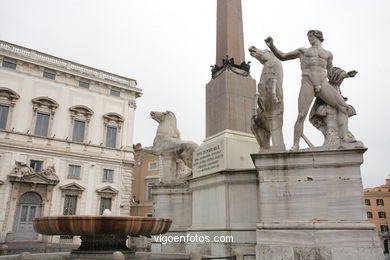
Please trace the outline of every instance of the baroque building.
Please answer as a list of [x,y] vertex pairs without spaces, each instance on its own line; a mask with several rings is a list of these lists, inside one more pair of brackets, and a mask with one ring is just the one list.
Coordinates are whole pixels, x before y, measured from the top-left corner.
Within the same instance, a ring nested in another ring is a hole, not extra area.
[[385,184],[377,187],[364,189],[364,195],[368,221],[375,224],[376,228],[375,228],[378,233],[381,240],[383,249],[385,253],[389,253],[389,245],[390,237],[389,233],[390,219],[390,175],[386,180]]
[[0,243],[6,241],[31,240],[47,242],[59,242],[63,239],[69,242],[75,242],[72,237],[46,237],[33,232],[32,219],[37,216],[66,215],[100,215],[104,209],[111,209],[113,215],[130,215],[132,177],[134,163],[133,144],[134,112],[137,98],[142,94],[135,80],[110,73],[6,42],[0,40],[0,233]]
[[132,194],[133,195],[131,207],[131,215],[136,216],[147,216],[152,217],[154,213],[153,195],[152,190],[153,186],[159,183],[161,179],[161,165],[159,156],[151,153],[146,150],[139,143],[134,146],[134,151],[135,163],[133,171]]

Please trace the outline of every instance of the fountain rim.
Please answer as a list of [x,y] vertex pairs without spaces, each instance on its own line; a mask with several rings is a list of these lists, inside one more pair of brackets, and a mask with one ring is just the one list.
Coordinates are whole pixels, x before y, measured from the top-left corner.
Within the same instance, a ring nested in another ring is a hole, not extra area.
[[57,216],[43,216],[37,217],[33,219],[33,222],[37,221],[54,220],[58,219],[65,220],[74,220],[79,219],[86,220],[90,219],[99,220],[114,220],[121,221],[119,220],[126,221],[133,220],[156,222],[172,222],[172,220],[167,218],[146,217],[138,216],[107,216],[85,215],[59,215]]

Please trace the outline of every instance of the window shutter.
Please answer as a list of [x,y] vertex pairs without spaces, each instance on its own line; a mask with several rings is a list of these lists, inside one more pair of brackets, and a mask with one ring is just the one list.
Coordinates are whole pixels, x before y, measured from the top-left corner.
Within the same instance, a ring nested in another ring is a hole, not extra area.
[[115,148],[116,146],[116,142],[117,128],[113,127],[107,127],[106,145],[108,147]]
[[41,113],[37,113],[36,123],[35,130],[35,134],[41,136],[47,136],[48,132],[49,117],[51,117],[47,114]]
[[4,105],[0,105],[0,129],[5,129],[6,127],[7,120],[8,116],[9,107]]
[[84,142],[85,123],[84,121],[76,120],[74,120],[74,124],[73,131],[72,141],[77,142]]

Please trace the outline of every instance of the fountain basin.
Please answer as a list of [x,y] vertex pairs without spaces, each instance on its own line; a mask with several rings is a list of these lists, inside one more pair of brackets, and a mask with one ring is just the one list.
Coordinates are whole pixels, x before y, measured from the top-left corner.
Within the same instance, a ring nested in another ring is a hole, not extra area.
[[79,248],[71,252],[71,259],[108,259],[114,251],[120,251],[125,255],[127,259],[134,255],[134,249],[128,248],[126,242],[129,236],[149,236],[162,234],[168,231],[173,221],[169,219],[145,217],[105,216],[74,216],[50,216],[38,217],[33,220],[33,226],[36,232],[46,235],[65,235],[80,236],[81,244]]
[[119,235],[142,236],[148,236],[161,234],[167,232],[171,226],[172,220],[168,219],[160,218],[124,216],[48,216],[50,217],[45,216],[41,217],[38,217],[33,220],[33,226],[36,232],[46,235],[73,235],[77,236],[90,235]]

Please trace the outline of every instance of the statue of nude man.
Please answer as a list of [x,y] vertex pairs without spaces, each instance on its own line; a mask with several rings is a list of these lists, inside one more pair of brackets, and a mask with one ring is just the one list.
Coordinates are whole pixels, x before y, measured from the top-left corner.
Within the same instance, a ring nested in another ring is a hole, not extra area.
[[330,70],[333,66],[332,62],[333,56],[331,52],[322,48],[321,43],[324,41],[322,32],[318,30],[310,30],[307,34],[311,47],[307,48],[300,48],[294,51],[284,53],[276,48],[271,37],[268,37],[265,41],[267,45],[277,58],[283,61],[295,59],[299,58],[302,72],[301,87],[298,100],[298,115],[294,129],[294,142],[291,150],[299,150],[299,141],[303,133],[304,121],[308,113],[311,104],[315,96],[320,98],[326,103],[333,107],[337,110],[337,121],[339,128],[339,135],[342,142],[354,142],[355,140],[348,137],[348,116],[347,112],[348,106],[340,93],[328,83],[327,76],[327,70]]

